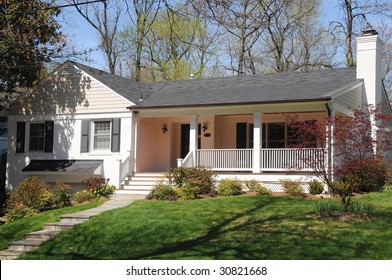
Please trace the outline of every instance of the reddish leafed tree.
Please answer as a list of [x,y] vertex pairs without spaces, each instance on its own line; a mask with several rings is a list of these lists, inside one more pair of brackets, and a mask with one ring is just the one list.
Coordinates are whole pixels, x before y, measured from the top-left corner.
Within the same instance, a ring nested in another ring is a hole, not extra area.
[[[289,142],[292,148],[304,149],[315,148],[315,153],[303,153],[301,166],[306,166],[327,185],[330,191],[340,197],[346,210],[354,191],[366,191],[377,190],[382,187],[387,177],[388,165],[385,153],[392,150],[392,132],[391,128],[392,116],[387,114],[383,114],[381,110],[382,106],[377,106],[378,110],[373,106],[364,106],[353,109],[351,116],[340,115],[320,120],[301,120],[299,116],[293,115],[287,117],[290,137]],[[295,165],[292,169],[299,170]]]

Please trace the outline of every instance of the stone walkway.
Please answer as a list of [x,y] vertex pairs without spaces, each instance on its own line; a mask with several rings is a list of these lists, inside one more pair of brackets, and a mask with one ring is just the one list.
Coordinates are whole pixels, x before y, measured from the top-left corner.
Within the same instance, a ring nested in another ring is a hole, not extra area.
[[61,216],[60,221],[58,222],[46,224],[43,230],[29,233],[23,240],[15,241],[8,244],[9,245],[8,249],[0,252],[0,260],[10,260],[18,258],[23,253],[37,249],[42,243],[55,237],[60,231],[69,229],[78,224],[86,222],[91,218],[105,211],[114,209],[126,206],[130,204],[134,201],[144,199],[145,195],[114,194],[110,198],[110,199],[98,207],[82,211]]

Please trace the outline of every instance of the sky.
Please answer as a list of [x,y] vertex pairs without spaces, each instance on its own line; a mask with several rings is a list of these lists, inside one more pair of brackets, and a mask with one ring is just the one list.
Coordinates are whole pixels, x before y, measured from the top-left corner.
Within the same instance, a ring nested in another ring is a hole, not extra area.
[[[68,35],[71,45],[75,46],[77,50],[88,49],[97,49],[99,42],[99,36],[96,30],[86,22],[84,18],[78,14],[74,7],[67,8],[63,8],[62,12],[59,17],[59,20],[63,27],[63,32]],[[338,7],[340,1],[336,0],[323,0],[320,9],[321,19],[325,27],[332,21],[341,20],[342,14]],[[104,57],[101,51],[97,50],[92,52],[89,56],[88,61],[78,61],[103,70],[108,70],[106,66]]]

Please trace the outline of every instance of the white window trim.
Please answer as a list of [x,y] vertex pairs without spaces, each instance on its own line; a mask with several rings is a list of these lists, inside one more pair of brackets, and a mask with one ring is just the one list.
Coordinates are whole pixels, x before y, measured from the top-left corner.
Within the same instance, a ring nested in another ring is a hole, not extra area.
[[[90,152],[97,154],[95,153],[104,153],[111,152],[112,136],[111,138],[112,132],[112,125],[113,127],[112,120],[110,119],[94,119],[92,120],[91,121],[91,129],[90,133],[91,137],[90,136],[91,150]],[[95,144],[94,137],[95,139],[95,123],[98,122],[109,122],[110,126],[109,137],[109,147],[106,149],[96,149]]]

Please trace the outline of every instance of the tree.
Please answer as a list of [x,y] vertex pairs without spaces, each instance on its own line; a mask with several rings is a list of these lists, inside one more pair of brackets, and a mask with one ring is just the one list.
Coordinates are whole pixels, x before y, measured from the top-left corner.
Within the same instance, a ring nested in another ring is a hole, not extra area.
[[25,93],[35,85],[40,79],[40,73],[43,68],[43,64],[51,60],[51,58],[61,51],[65,44],[64,38],[59,30],[60,26],[54,18],[61,12],[57,8],[53,8],[47,3],[43,1],[33,0],[20,1],[14,0],[0,1],[0,105],[0,109],[7,109],[18,96]]
[[323,29],[317,22],[319,16],[318,12],[319,0],[282,0],[271,5],[264,11],[265,17],[265,31],[260,39],[262,45],[261,52],[263,53],[264,69],[278,72],[316,69],[324,67],[331,67],[331,62],[335,51],[328,42],[329,37]]
[[[127,7],[127,11],[130,18],[134,26],[133,32],[130,27],[128,30],[122,32],[122,37],[125,38],[125,44],[129,44],[128,48],[135,55],[130,55],[132,59],[134,67],[134,73],[133,75],[134,79],[138,81],[141,80],[142,64],[142,57],[144,48],[146,45],[146,37],[148,33],[149,33],[159,11],[161,6],[161,0],[133,0],[133,13],[131,7],[126,1]],[[135,50],[134,50],[129,46],[134,46]]]
[[[307,148],[318,148],[319,152],[314,154],[308,153],[300,159],[313,169],[313,173],[321,179],[328,187],[330,191],[340,197],[345,210],[347,210],[353,192],[377,190],[384,184],[387,174],[387,166],[384,153],[392,150],[392,132],[388,128],[392,119],[392,116],[383,114],[380,109],[376,109],[372,106],[365,106],[354,109],[351,116],[338,115],[321,120],[301,121],[298,116],[289,116],[288,121],[291,133],[292,143],[291,147],[302,149]],[[299,167],[293,166],[294,171]]]
[[256,71],[252,53],[254,46],[258,40],[262,31],[261,27],[265,24],[264,19],[265,18],[264,11],[276,2],[275,0],[268,0],[264,1],[256,0],[245,0],[241,1],[207,1],[209,12],[207,14],[210,18],[212,20],[226,31],[230,36],[228,39],[228,48],[227,53],[229,54],[230,66],[225,68],[240,76],[247,74],[249,72],[255,75]]
[[117,64],[121,50],[118,43],[117,38],[119,31],[119,23],[122,12],[121,7],[119,4],[119,0],[106,1],[102,1],[102,3],[95,3],[83,5],[75,5],[85,1],[75,0],[68,0],[68,2],[72,3],[78,12],[100,35],[100,48],[103,50],[110,73],[115,74]]
[[374,15],[382,16],[388,18],[392,18],[392,5],[391,1],[387,0],[381,0],[377,1],[369,0],[340,0],[340,9],[344,12],[344,17],[342,22],[333,22],[336,28],[340,29],[343,32],[345,40],[345,54],[346,62],[347,66],[352,67],[356,65],[353,52],[353,42],[354,36],[357,31],[358,24],[362,24],[367,21],[367,17]]

